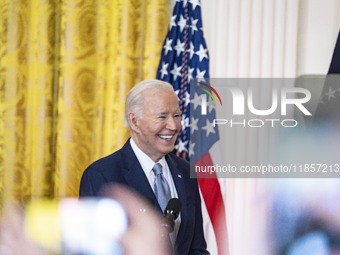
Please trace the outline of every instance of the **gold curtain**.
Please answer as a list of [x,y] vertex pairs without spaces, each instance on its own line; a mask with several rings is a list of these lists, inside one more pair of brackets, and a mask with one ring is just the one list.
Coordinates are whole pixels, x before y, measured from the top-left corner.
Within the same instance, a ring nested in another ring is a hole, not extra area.
[[0,7],[0,168],[0,205],[13,200],[23,202],[42,197],[55,198],[78,195],[79,183],[82,172],[91,162],[120,148],[129,135],[124,126],[124,103],[127,92],[134,84],[143,79],[154,78],[160,55],[161,45],[165,36],[169,18],[169,0],[66,0],[62,1],[48,0],[1,0]]

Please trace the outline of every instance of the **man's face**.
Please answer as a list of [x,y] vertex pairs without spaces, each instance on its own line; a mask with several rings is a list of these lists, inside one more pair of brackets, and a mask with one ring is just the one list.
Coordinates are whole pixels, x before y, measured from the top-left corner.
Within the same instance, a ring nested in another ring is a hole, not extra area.
[[134,128],[132,128],[133,133],[132,137],[141,150],[156,162],[162,157],[172,151],[178,135],[181,130],[181,112],[179,108],[177,96],[173,91],[163,90],[155,90],[151,89],[143,92],[143,99],[142,112],[141,116],[133,115]]

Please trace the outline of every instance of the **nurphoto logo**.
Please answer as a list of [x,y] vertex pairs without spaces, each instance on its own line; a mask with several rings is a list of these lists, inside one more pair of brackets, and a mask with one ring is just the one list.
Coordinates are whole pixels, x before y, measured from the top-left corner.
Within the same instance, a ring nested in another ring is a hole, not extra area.
[[[272,127],[274,127],[276,123],[280,123],[282,127],[295,127],[298,125],[298,121],[294,118],[288,118],[288,108],[299,112],[306,116],[312,116],[311,112],[307,109],[306,105],[311,99],[311,93],[308,89],[299,87],[274,87],[268,88],[266,101],[267,105],[264,106],[257,103],[261,100],[257,92],[258,88],[255,86],[239,87],[232,84],[225,85],[220,83],[218,87],[219,93],[208,81],[199,81],[197,89],[201,90],[205,93],[201,95],[201,115],[207,115],[207,111],[209,96],[215,107],[218,101],[221,107],[222,114],[227,108],[231,113],[232,118],[217,118],[212,121],[214,127],[217,125],[231,125],[231,127],[238,125],[252,127],[261,127],[268,123]],[[254,118],[249,119],[249,116],[257,116]],[[270,116],[274,116],[275,113],[276,118],[270,118]],[[239,117],[245,117],[240,121]],[[224,106],[222,103],[222,97],[223,98]],[[281,115],[281,119],[277,117]],[[234,118],[238,118],[237,122]]]
[[211,86],[209,84],[202,81],[200,81],[199,84],[205,87],[206,88],[199,88],[202,90],[207,94],[203,95],[202,94],[201,113],[202,115],[206,115],[207,113],[207,95],[209,95],[215,106],[216,104],[216,99],[214,95],[215,94],[218,99],[221,106],[222,106],[222,101],[220,96],[218,92]]

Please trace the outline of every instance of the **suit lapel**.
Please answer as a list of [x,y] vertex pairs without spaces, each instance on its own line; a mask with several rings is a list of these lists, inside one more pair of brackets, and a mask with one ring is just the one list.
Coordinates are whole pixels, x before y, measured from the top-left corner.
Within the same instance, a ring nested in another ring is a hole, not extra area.
[[[181,223],[177,236],[176,240],[185,240],[184,234],[186,227],[186,223],[185,219],[188,217],[187,204],[187,200],[185,188],[185,183],[182,174],[178,168],[176,162],[172,159],[170,155],[167,155],[166,158],[169,168],[171,172],[174,183],[177,191],[178,197],[181,203]],[[175,245],[178,245],[177,241]]]
[[130,142],[129,140],[124,146],[122,149],[123,159],[124,160],[123,165],[124,177],[128,185],[129,186],[148,199],[153,201],[157,201],[152,189],[144,172],[138,160],[131,147]]

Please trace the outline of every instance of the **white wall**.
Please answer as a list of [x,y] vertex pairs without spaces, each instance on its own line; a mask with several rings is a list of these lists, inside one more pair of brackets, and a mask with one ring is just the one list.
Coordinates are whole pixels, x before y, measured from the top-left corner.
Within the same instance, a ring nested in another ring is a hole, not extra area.
[[327,73],[334,48],[340,25],[340,1],[336,0],[300,0],[299,19],[298,49],[297,56],[297,74],[323,74]]
[[205,36],[209,47],[211,68],[210,72],[212,77],[293,77],[303,74],[323,74],[327,73],[332,53],[340,25],[340,1],[336,0],[212,0],[202,0],[202,11]]

